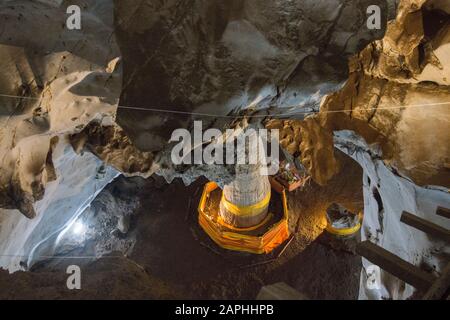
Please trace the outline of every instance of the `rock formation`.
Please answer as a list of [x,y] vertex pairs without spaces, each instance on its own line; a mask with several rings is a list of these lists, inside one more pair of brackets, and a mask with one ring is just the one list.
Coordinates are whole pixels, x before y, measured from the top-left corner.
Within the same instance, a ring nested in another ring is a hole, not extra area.
[[[401,1],[396,20],[390,21],[384,38],[370,44],[350,60],[348,81],[342,89],[325,97],[321,104],[320,112],[302,121],[282,120],[271,120],[266,125],[270,128],[279,128],[286,139],[280,142],[291,154],[299,157],[305,167],[317,182],[323,184],[339,170],[339,165],[333,154],[336,146],[359,162],[364,170],[364,182],[365,213],[362,238],[379,244],[384,248],[410,262],[440,272],[444,266],[442,258],[448,251],[444,244],[429,238],[423,233],[400,223],[400,216],[403,211],[411,212],[429,220],[448,227],[448,221],[435,216],[437,206],[448,207],[450,199],[447,189],[450,181],[448,167],[450,152],[448,145],[450,110],[450,92],[447,80],[450,75],[446,62],[450,53],[448,42],[450,23],[448,7],[444,1]],[[367,277],[363,270],[361,278],[360,298],[380,299],[384,298],[405,299],[413,295],[414,289],[381,270],[383,285],[380,291],[368,290],[365,284]],[[368,267],[370,263],[364,259],[364,266]]]
[[[324,184],[324,177],[330,177],[330,167],[335,167],[332,155],[333,144],[330,134],[334,131],[348,129],[360,134],[370,144],[376,143],[383,151],[382,156],[384,160],[421,185],[431,184],[448,186],[449,177],[448,166],[450,151],[448,147],[448,124],[450,113],[448,106],[450,99],[447,80],[449,73],[447,67],[443,67],[450,52],[447,39],[450,30],[448,16],[439,2],[411,1],[401,1],[397,19],[389,22],[385,38],[369,45],[351,59],[349,65],[349,78],[342,89],[326,97],[322,102],[320,112],[311,119],[291,125],[305,129],[298,131],[301,136],[294,139],[301,143],[290,147],[291,152],[299,151],[303,162],[317,181]],[[325,157],[319,152],[311,158],[310,152],[317,147],[319,149],[328,149],[328,153]],[[286,126],[272,121],[272,126]],[[436,143],[429,144],[430,139]]]
[[[450,113],[450,7],[446,0],[334,0],[320,1],[198,0],[194,1],[156,0],[128,1],[123,0],[73,1],[84,9],[83,28],[75,31],[65,28],[67,0],[0,0],[0,209],[0,253],[20,252],[14,259],[0,259],[0,265],[14,271],[34,263],[39,255],[53,254],[52,244],[107,184],[119,174],[148,177],[156,172],[170,181],[179,176],[188,184],[202,175],[225,186],[234,180],[236,173],[233,166],[175,166],[170,162],[171,134],[177,128],[193,129],[192,120],[202,120],[204,128],[228,128],[265,127],[281,130],[280,143],[285,151],[300,160],[315,182],[324,186],[341,168],[335,153],[337,148],[354,158],[364,169],[365,220],[362,235],[383,245],[411,262],[418,263],[412,256],[443,249],[440,244],[404,229],[398,222],[399,211],[406,209],[425,217],[438,205],[449,206],[448,192],[450,153],[448,141]],[[413,291],[386,276],[382,295],[371,295],[361,289],[361,297],[382,298],[407,298]],[[366,26],[366,8],[375,4],[381,6],[385,28],[370,31]],[[380,204],[372,192],[375,185],[382,200],[384,220],[380,218]],[[127,231],[126,221],[119,229]]]
[[[18,269],[21,260],[27,261],[28,255],[40,245],[41,241],[52,237],[62,229],[117,175],[117,171],[105,165],[90,153],[76,155],[69,142],[68,135],[79,132],[91,122],[109,123],[113,121],[120,92],[121,73],[118,61],[120,54],[113,36],[112,2],[103,1],[87,7],[88,13],[83,21],[82,31],[72,31],[64,28],[67,16],[65,8],[55,1],[0,1],[0,51],[2,72],[0,76],[0,162],[0,205],[1,209],[0,220],[1,226],[0,245],[2,254],[15,254],[14,258],[0,257],[0,265],[8,267],[12,271]],[[21,216],[13,209],[17,209],[31,220]]]

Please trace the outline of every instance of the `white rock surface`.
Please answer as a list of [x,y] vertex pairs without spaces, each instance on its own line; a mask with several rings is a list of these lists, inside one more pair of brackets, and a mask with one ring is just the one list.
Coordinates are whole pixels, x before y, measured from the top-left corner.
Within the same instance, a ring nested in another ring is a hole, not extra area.
[[33,219],[29,219],[18,212],[8,212],[0,208],[1,223],[0,238],[0,266],[13,272],[21,269],[20,262],[25,262],[28,267],[41,259],[53,255],[53,245],[58,235],[76,219],[104,187],[118,175],[118,171],[107,167],[104,174],[98,174],[99,170],[103,165],[101,161],[90,153],[86,153],[82,156],[75,154],[70,145],[61,144],[55,156],[55,165],[58,175],[58,179],[48,185],[44,198],[35,205],[37,216]]
[[[4,72],[0,76],[0,133],[0,178],[2,194],[0,198],[3,207],[12,210],[0,209],[0,266],[12,272],[36,262],[43,255],[52,255],[54,237],[72,223],[74,219],[114,177],[118,175],[117,171],[105,165],[91,153],[76,154],[69,143],[68,136],[79,131],[93,120],[111,122],[116,110],[120,91],[121,73],[116,60],[120,55],[113,34],[113,11],[112,0],[104,0],[89,4],[82,0],[75,2],[83,7],[82,30],[71,31],[64,28],[67,16],[65,7],[60,6],[63,1],[10,1],[0,0],[0,65]],[[30,98],[24,99],[11,96],[25,96]],[[28,218],[19,213],[19,208]]]
[[[335,132],[335,143],[338,148],[350,156],[360,164],[364,171],[363,181],[364,195],[364,217],[361,235],[362,241],[369,240],[407,261],[415,265],[440,272],[446,264],[445,255],[450,254],[450,249],[446,243],[435,239],[420,231],[400,222],[400,217],[403,211],[407,211],[427,220],[450,229],[450,220],[439,216],[435,214],[437,206],[450,208],[450,195],[447,189],[433,186],[419,187],[405,177],[398,175],[380,159],[374,146],[370,147],[359,137],[350,131]],[[366,269],[372,264],[363,258],[363,269],[361,273],[360,299],[406,299],[413,294],[414,288],[381,269],[381,286],[379,290],[367,288]],[[374,195],[378,192],[381,198],[382,208]]]

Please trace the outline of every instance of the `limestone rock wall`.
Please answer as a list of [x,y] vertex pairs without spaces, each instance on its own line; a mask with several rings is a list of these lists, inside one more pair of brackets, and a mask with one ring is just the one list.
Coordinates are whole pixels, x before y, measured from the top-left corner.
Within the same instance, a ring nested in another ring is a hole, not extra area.
[[65,1],[9,1],[1,0],[0,5],[0,117],[0,250],[0,266],[15,271],[33,263],[43,254],[51,254],[51,241],[45,242],[66,227],[75,216],[118,174],[116,170],[106,166],[92,154],[86,153],[77,155],[69,142],[69,135],[79,132],[91,122],[112,123],[115,113],[121,88],[121,72],[118,60],[120,54],[113,36],[113,13],[111,1],[70,1],[85,8],[86,13],[83,17],[81,30],[68,30],[64,27],[67,18]]
[[[448,164],[450,156],[449,141],[450,100],[448,59],[450,55],[447,38],[450,27],[448,6],[445,1],[405,1],[400,1],[397,18],[389,22],[385,37],[370,44],[349,61],[349,78],[342,89],[323,98],[319,113],[308,118],[304,121],[269,121],[266,126],[280,128],[282,132],[281,144],[300,159],[316,181],[323,184],[339,169],[339,163],[335,161],[334,146],[357,160],[364,170],[364,220],[361,234],[363,240],[369,240],[429,272],[439,275],[448,256],[448,246],[400,222],[401,214],[404,210],[448,228],[448,221],[435,215],[436,206],[450,207]],[[360,299],[406,299],[414,295],[414,289],[382,270],[381,274],[381,285],[379,290],[371,290],[366,286],[367,277],[365,272],[370,263],[363,259],[364,269],[361,276]]]
[[[447,65],[447,58],[450,54],[446,36],[450,29],[450,19],[441,2],[409,1],[400,1],[397,19],[389,22],[385,37],[370,44],[349,61],[349,77],[342,89],[325,97],[321,104],[320,112],[304,122],[299,121],[295,126],[306,130],[300,130],[295,144],[289,146],[290,150],[298,155],[317,182],[323,183],[338,169],[338,165],[333,159],[333,150],[331,135],[333,131],[348,129],[357,132],[370,144],[378,144],[383,152],[382,159],[420,185],[437,185],[448,186],[449,176],[448,167],[450,152],[448,141],[448,123],[450,119],[450,91],[447,82],[450,75]],[[286,122],[270,121],[267,126],[285,127]],[[324,151],[310,155],[316,146]],[[327,156],[322,156],[326,149]]]
[[[380,157],[379,151],[368,146],[362,138],[349,131],[340,131],[335,133],[335,141],[337,148],[349,155],[360,164],[364,171],[363,181],[364,203],[364,218],[361,233],[361,239],[375,243],[405,260],[439,277],[447,263],[450,252],[448,244],[431,237],[425,233],[400,222],[401,212],[406,211],[446,228],[450,228],[449,220],[439,216],[435,213],[438,206],[450,208],[450,196],[446,188],[434,186],[422,187],[418,186],[408,178],[400,175],[383,161]],[[363,269],[361,273],[359,299],[398,299],[403,300],[409,298],[416,293],[414,288],[381,269],[379,279],[378,288],[368,285],[368,275],[372,264],[363,258]]]
[[[387,1],[371,1],[361,0],[350,2],[341,0],[325,1],[266,1],[248,0],[240,1],[199,0],[195,1],[147,0],[136,2],[117,0],[115,4],[116,34],[123,58],[124,68],[124,81],[120,103],[124,106],[137,106],[145,110],[118,109],[117,122],[140,150],[157,152],[162,150],[174,129],[189,126],[190,115],[167,114],[144,109],[167,109],[185,112],[207,113],[213,115],[226,115],[244,109],[265,109],[300,110],[305,107],[317,106],[324,94],[338,89],[347,78],[347,58],[362,49],[368,43],[383,36],[385,30],[369,30],[366,26],[366,9],[371,4],[381,5],[384,21],[389,13]],[[199,117],[207,126],[216,119],[212,117]]]

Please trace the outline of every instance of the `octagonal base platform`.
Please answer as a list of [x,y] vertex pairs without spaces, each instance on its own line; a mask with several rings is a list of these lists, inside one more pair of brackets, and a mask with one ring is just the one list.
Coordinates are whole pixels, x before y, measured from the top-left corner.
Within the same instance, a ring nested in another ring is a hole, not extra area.
[[284,190],[280,193],[272,192],[272,196],[269,206],[269,215],[259,225],[248,228],[237,228],[226,223],[219,214],[219,206],[222,195],[222,191],[215,182],[210,182],[205,185],[198,209],[199,215],[199,223],[202,228],[216,244],[226,249],[261,254],[270,252],[289,238],[287,198]]

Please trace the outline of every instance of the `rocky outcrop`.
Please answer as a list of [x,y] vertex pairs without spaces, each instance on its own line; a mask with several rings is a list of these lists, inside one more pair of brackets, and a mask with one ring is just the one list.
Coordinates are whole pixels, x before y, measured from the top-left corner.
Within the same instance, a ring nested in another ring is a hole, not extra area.
[[[33,272],[18,272],[11,275],[5,270],[0,270],[0,283],[2,283],[2,289],[0,293],[0,299],[56,300],[60,299],[71,300],[90,299],[94,300],[131,299],[181,299],[178,292],[137,264],[133,261],[124,257],[112,257],[87,263],[80,259],[63,262],[50,270],[37,270]],[[82,290],[67,290],[67,267],[72,264],[83,265],[83,271]],[[128,278],[123,278],[123,274],[130,274]],[[48,285],[50,278],[52,285]]]
[[85,151],[90,151],[98,157],[121,172],[126,175],[141,175],[147,177],[156,170],[152,167],[153,161],[153,155],[149,152],[142,152],[136,148],[121,128],[115,125],[103,125],[97,122],[92,122],[84,128],[82,132],[70,136],[70,141],[75,151],[79,154]]
[[[392,253],[434,275],[439,276],[447,264],[449,249],[446,243],[401,222],[400,217],[403,211],[410,212],[417,216],[446,228],[450,228],[450,222],[446,219],[435,214],[437,206],[450,207],[450,197],[447,189],[440,187],[420,187],[414,184],[409,178],[401,176],[381,159],[380,150],[369,146],[362,138],[349,131],[340,131],[335,133],[335,143],[338,148],[359,163],[363,169],[364,217],[361,232],[361,238],[377,244]],[[363,269],[361,273],[359,299],[397,299],[402,300],[410,298],[415,294],[416,298],[421,296],[423,292],[418,295],[415,288],[393,276],[381,268],[378,275],[369,280],[368,275],[373,272],[372,263],[363,258]],[[374,278],[377,286],[369,285]]]
[[[299,122],[298,127],[309,126],[307,130],[299,130],[300,136],[294,139],[300,143],[297,148],[290,146],[291,151],[298,151],[301,159],[317,182],[324,183],[324,177],[329,177],[334,162],[330,134],[334,131],[347,129],[355,131],[370,144],[378,144],[383,152],[383,159],[420,185],[432,184],[448,186],[449,176],[448,167],[450,152],[447,142],[450,98],[447,80],[450,75],[448,68],[444,67],[450,52],[445,36],[450,32],[449,15],[440,9],[438,2],[412,1],[401,1],[397,18],[389,23],[385,38],[372,43],[349,61],[349,78],[342,89],[328,96],[322,101],[320,112],[304,124]],[[316,147],[329,152],[324,158],[319,152],[311,158],[310,151]],[[315,139],[311,139],[312,132],[319,132],[328,131]]]
[[59,1],[2,1],[0,3],[0,66],[2,70],[0,78],[0,250],[3,255],[0,259],[0,266],[15,271],[27,265],[29,256],[39,251],[40,245],[63,229],[118,173],[113,169],[105,166],[92,154],[76,155],[68,141],[68,135],[79,132],[92,121],[111,123],[117,106],[121,83],[121,74],[118,62],[119,52],[112,33],[112,2],[107,0],[88,5],[88,1],[75,1],[86,10],[81,31],[64,28],[67,16],[65,6]]
[[[387,250],[437,276],[442,272],[448,253],[445,244],[400,222],[402,212],[407,211],[448,228],[448,221],[435,215],[437,206],[450,207],[450,197],[448,191],[450,150],[448,146],[450,108],[448,58],[450,54],[447,36],[450,31],[450,17],[445,2],[435,1],[400,1],[397,18],[389,23],[385,37],[370,44],[349,61],[349,80],[342,89],[324,98],[321,105],[320,112],[302,121],[269,121],[266,126],[281,128],[281,143],[287,150],[301,159],[305,167],[316,181],[323,184],[340,168],[334,157],[334,146],[357,161],[364,170],[364,219],[361,238],[376,243]],[[379,289],[374,289],[367,285],[367,271],[370,263],[363,258],[364,269],[361,275],[360,299],[407,299],[416,293],[414,289],[381,269]]]
[[[87,13],[83,20],[82,30],[69,30],[64,28],[67,16],[64,6],[58,8],[58,3],[23,1],[0,1],[0,20],[3,21],[0,34],[0,66],[3,71],[0,76],[0,152],[1,156],[0,179],[0,207],[8,209],[18,209],[30,219],[36,216],[35,203],[43,199],[47,184],[56,179],[53,150],[57,144],[67,144],[65,135],[79,131],[95,119],[111,118],[114,114],[120,89],[120,68],[116,66],[119,53],[113,37],[110,37],[112,30],[112,6],[108,12],[100,3],[86,7]],[[77,3],[82,6],[83,1]]]
[[206,126],[215,121],[214,115],[221,116],[233,113],[237,110],[249,108],[282,108],[298,110],[305,106],[317,105],[323,95],[339,88],[347,77],[346,61],[349,56],[360,50],[368,43],[383,36],[385,30],[369,30],[366,26],[366,10],[369,5],[378,4],[382,9],[384,21],[388,12],[386,1],[372,1],[360,0],[355,3],[341,0],[325,1],[275,1],[265,2],[253,0],[240,1],[162,1],[146,0],[134,3],[117,0],[115,4],[116,34],[124,61],[124,82],[120,104],[127,107],[139,107],[140,111],[121,107],[117,114],[117,122],[141,151],[162,151],[173,130],[188,125],[189,115],[159,112],[153,109],[174,110],[180,112],[208,113],[212,117],[196,116],[204,121]]
[[309,117],[304,120],[269,120],[266,124],[266,128],[271,129],[276,129],[280,131],[280,145],[289,153],[295,157],[301,159],[303,165],[307,171],[319,185],[325,185],[333,176],[339,172],[339,164],[334,155],[334,151],[333,136],[332,132],[321,126],[317,119],[313,117]]

